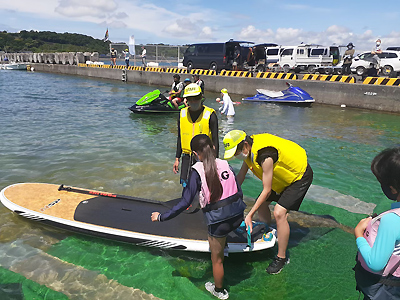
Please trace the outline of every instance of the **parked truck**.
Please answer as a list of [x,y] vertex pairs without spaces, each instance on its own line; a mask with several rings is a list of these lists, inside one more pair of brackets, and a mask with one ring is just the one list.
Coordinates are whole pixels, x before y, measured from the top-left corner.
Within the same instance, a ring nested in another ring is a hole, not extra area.
[[296,46],[285,46],[280,54],[278,64],[282,68],[284,72],[294,71],[296,74],[302,71],[306,71],[310,73],[314,73],[319,70],[324,69],[329,66],[332,66],[334,58],[331,54],[332,50],[330,47],[326,47],[321,45],[309,44],[303,44]]

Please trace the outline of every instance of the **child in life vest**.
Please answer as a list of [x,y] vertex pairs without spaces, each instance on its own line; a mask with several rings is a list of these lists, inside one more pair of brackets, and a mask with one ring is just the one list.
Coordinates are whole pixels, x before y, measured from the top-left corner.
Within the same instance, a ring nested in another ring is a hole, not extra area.
[[158,221],[162,222],[174,218],[191,205],[191,204],[199,192],[199,202],[205,216],[208,227],[208,239],[211,252],[211,257],[213,270],[214,283],[208,282],[204,285],[208,291],[220,299],[227,299],[229,296],[227,290],[223,288],[224,272],[223,264],[224,258],[224,250],[226,243],[226,238],[229,233],[239,227],[243,220],[243,213],[246,206],[243,200],[243,195],[240,187],[236,181],[236,177],[229,165],[227,161],[216,158],[213,144],[210,138],[204,134],[198,134],[191,141],[191,148],[195,156],[197,156],[199,161],[194,164],[189,178],[188,185],[183,189],[181,201],[174,207],[168,211],[161,214],[158,212],[153,212],[151,216],[152,221]]
[[381,185],[382,190],[386,197],[396,202],[391,204],[391,209],[373,218],[369,217],[361,220],[355,229],[356,244],[358,248],[357,263],[354,269],[357,285],[357,289],[364,294],[364,299],[377,299],[381,300],[390,299],[400,299],[400,147],[384,150],[373,159],[371,166],[371,170]]

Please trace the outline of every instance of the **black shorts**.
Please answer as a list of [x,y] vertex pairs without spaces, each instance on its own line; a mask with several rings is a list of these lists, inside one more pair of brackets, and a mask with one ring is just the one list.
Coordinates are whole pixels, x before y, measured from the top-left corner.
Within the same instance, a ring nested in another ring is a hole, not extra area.
[[241,214],[239,215],[231,218],[219,223],[208,225],[208,235],[216,238],[221,238],[225,237],[232,231],[238,228],[241,224],[244,219],[244,216],[245,215]]
[[312,182],[313,178],[313,171],[310,165],[307,165],[306,171],[301,179],[292,183],[292,184],[287,187],[279,194],[271,190],[271,194],[267,200],[269,202],[275,201],[280,205],[288,210],[298,211],[303,200]]

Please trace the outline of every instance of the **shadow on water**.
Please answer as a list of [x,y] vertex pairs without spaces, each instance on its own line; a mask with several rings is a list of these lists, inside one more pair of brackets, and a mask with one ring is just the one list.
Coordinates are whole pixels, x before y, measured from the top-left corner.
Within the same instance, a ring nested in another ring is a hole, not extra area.
[[19,300],[24,300],[23,287],[22,283],[8,283],[6,284],[0,284],[0,299]]
[[[157,256],[163,256],[174,269],[171,273],[171,276],[176,277],[182,277],[188,279],[197,287],[203,289],[205,281],[213,281],[212,265],[210,257],[210,253],[186,252],[171,251],[158,249],[150,250],[151,254]],[[229,256],[224,258],[225,285],[228,289],[232,286],[236,286],[246,279],[250,279],[254,272],[254,263],[258,263],[266,265],[268,261],[274,257],[275,253],[274,249],[268,249],[266,250],[243,254],[244,253],[230,253]]]
[[[163,250],[161,249],[153,249],[149,251],[152,255],[164,257],[173,268],[171,276],[187,278],[196,286],[202,289],[205,282],[211,280],[213,276],[212,271],[212,265],[209,253],[183,252]],[[288,254],[290,257],[290,250],[299,245],[314,240],[318,240],[338,228],[351,233],[353,229],[338,223],[332,216],[326,215],[315,215],[302,212],[291,212],[290,221],[290,225],[291,231],[288,248]],[[276,254],[277,248],[277,244],[273,248],[262,251],[253,252],[244,254],[240,253],[232,253],[224,260],[225,278],[225,284],[228,289],[239,284],[253,276],[255,271],[255,265],[260,265],[266,268],[272,259]],[[271,226],[276,228],[276,223]]]

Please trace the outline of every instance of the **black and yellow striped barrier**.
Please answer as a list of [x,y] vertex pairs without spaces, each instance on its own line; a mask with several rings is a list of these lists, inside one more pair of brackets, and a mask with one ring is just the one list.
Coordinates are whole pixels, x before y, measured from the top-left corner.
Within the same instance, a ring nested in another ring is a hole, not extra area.
[[118,69],[125,69],[126,67],[122,65],[118,65],[114,66],[106,64],[100,66],[103,68],[107,68]]
[[219,75],[222,76],[226,76],[243,77],[252,77],[252,73],[251,72],[243,71],[230,71],[222,70]]
[[156,72],[163,72],[165,71],[164,68],[158,67],[147,67],[146,66],[145,71]]
[[273,72],[258,72],[256,78],[264,78],[283,79],[289,79],[294,80],[298,79],[297,75],[292,73],[285,73],[279,72],[281,73]]
[[173,68],[167,68],[165,71],[165,72],[170,73],[182,73],[186,74],[189,72],[185,69]]
[[395,78],[377,77],[368,77],[364,79],[363,84],[379,85],[394,86],[400,86],[400,80],[399,78]]
[[190,72],[190,74],[207,75],[216,75],[216,71],[214,70],[210,70],[196,69],[192,69]]
[[140,66],[130,66],[126,69],[131,70],[140,71],[144,71],[145,69],[144,67]]
[[78,66],[81,67],[102,67],[102,65],[88,64],[83,63],[79,63]]
[[303,76],[303,80],[307,80],[324,81],[338,82],[351,83],[355,83],[356,81],[354,77],[353,76],[333,75],[326,75],[310,74],[306,74]]
[[89,64],[87,65],[83,64],[84,66],[89,67],[106,68],[123,69],[127,68],[125,67],[127,66],[120,65],[114,66],[107,64],[100,65],[96,64]]
[[103,65],[97,64],[89,64],[81,63],[77,65],[80,67],[85,67],[100,68],[111,68],[111,65],[101,64]]

